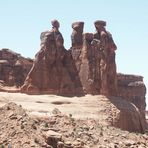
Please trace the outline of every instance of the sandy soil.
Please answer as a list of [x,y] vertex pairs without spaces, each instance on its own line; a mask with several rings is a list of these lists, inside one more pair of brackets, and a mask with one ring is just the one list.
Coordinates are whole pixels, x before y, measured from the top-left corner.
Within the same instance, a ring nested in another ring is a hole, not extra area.
[[61,112],[67,115],[71,114],[74,118],[78,118],[82,119],[89,118],[99,119],[106,118],[106,116],[102,114],[100,115],[97,114],[100,112],[104,113],[103,112],[104,108],[105,110],[104,106],[98,108],[99,105],[97,104],[104,103],[106,104],[108,100],[106,100],[106,98],[102,96],[96,96],[88,95],[81,97],[65,97],[53,95],[30,95],[19,93],[14,93],[0,92],[0,106],[2,106],[9,102],[14,102],[19,105],[22,105],[23,108],[26,109],[29,114],[34,115],[42,116],[51,115],[51,113],[54,108],[58,108]]

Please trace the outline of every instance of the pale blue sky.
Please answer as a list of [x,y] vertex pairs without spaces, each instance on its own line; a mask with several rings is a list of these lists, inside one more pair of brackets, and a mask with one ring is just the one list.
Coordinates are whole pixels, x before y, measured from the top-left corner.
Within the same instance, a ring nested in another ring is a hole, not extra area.
[[101,19],[107,21],[107,30],[111,32],[113,36],[114,40],[117,45],[118,49],[116,53],[116,57],[118,72],[142,75],[148,88],[148,65],[148,46],[148,0],[74,0],[35,0],[0,0],[0,48],[9,48],[27,57],[33,57],[39,49],[40,41],[39,37],[41,32],[47,30],[51,28],[50,21],[53,19],[58,19],[61,25],[60,30],[64,37],[65,41],[65,46],[68,50],[71,44],[70,36],[72,31],[71,27],[71,23],[75,21],[85,21],[85,32],[94,32],[95,30],[93,23],[96,20]]

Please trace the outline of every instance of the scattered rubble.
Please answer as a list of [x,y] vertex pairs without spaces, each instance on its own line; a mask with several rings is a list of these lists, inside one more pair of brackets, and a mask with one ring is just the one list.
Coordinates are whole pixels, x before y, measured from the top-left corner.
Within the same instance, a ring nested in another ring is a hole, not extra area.
[[21,148],[19,147],[25,148],[29,148],[33,147],[38,148],[122,148],[120,147],[129,148],[147,148],[148,146],[147,139],[148,141],[148,134],[132,133],[127,131],[123,131],[119,129],[114,127],[101,124],[96,120],[92,119],[82,120],[74,119],[71,115],[67,116],[63,114],[57,109],[53,110],[53,115],[47,118],[43,117],[29,117],[21,106],[19,106],[14,103],[9,103],[4,106],[0,108],[0,148],[4,147]]

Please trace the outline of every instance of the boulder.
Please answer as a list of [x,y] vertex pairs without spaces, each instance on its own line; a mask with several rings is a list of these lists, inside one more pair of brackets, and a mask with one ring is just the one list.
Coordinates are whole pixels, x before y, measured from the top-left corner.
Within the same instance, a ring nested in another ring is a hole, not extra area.
[[58,143],[61,142],[62,138],[62,134],[56,132],[51,130],[50,130],[48,131],[44,134],[45,140],[47,144],[53,146],[51,147],[55,148],[59,147],[60,144]]
[[117,76],[118,82],[118,96],[119,96],[128,101],[133,103],[139,110],[143,118],[145,119],[145,115],[146,101],[145,94],[146,96],[146,87],[143,81],[143,77],[141,76],[135,75],[123,74],[119,73]]
[[111,105],[112,107],[111,114],[112,118],[113,116],[112,125],[120,128],[123,130],[126,130],[132,132],[139,132],[144,133],[146,128],[145,120],[137,107],[132,103],[131,103],[128,101],[118,97],[112,97],[114,98],[110,98]]

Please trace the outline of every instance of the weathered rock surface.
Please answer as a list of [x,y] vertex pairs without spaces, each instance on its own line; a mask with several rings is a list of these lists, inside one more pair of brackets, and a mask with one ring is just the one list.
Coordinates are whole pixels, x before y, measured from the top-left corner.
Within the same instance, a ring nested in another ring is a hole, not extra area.
[[[118,148],[122,147],[126,148],[130,147],[135,148],[139,147],[144,148],[148,147],[147,139],[148,141],[148,135],[146,134],[135,133],[121,130],[117,128],[110,126],[102,124],[96,120],[92,119],[82,120],[76,120],[71,116],[67,116],[61,113],[56,115],[54,114],[47,118],[43,118],[33,117],[28,116],[23,108],[13,103],[10,103],[0,108],[0,119],[1,117],[0,124],[0,147],[19,147],[28,148],[32,147],[39,148],[79,148],[85,148],[89,147],[94,148],[103,147]],[[114,103],[116,104],[118,108],[119,104],[115,101]],[[114,114],[116,110],[116,107],[114,107]],[[108,110],[108,108],[113,106],[106,106]],[[106,111],[103,113],[107,113],[107,109]],[[108,113],[108,117],[110,116]],[[127,122],[130,123],[130,121]]]
[[74,22],[72,25],[73,31],[71,37],[72,43],[72,47],[78,48],[82,48],[83,42],[83,34],[82,36],[83,32],[84,22]]
[[[36,54],[35,60],[32,68],[28,75],[24,84],[22,87],[22,92],[33,93],[41,93],[43,92],[55,94],[76,94],[77,92],[77,88],[79,91],[80,84],[79,79],[77,76],[77,71],[75,70],[75,66],[72,60],[71,61],[72,58],[68,51],[64,48],[63,43],[64,41],[62,36],[58,29],[60,25],[54,26],[52,23],[53,27],[51,31],[42,32],[41,37],[41,47],[40,51]],[[60,24],[55,20],[54,24],[55,23]]]
[[124,130],[127,130],[131,132],[135,132],[135,131],[143,133],[145,132],[146,126],[145,119],[143,118],[143,114],[141,114],[141,112],[139,110],[134,104],[130,103],[122,98],[110,98],[112,108],[111,106],[111,110],[113,110],[109,112],[112,114],[113,118],[112,122],[114,126],[118,127]]
[[51,31],[43,32],[41,35],[41,45],[40,50],[36,56],[33,67],[29,73],[25,82],[22,88],[22,92],[32,93],[33,92],[40,92],[38,93],[46,92],[56,94],[69,94],[73,95],[94,94],[112,95],[113,96],[117,95],[117,83],[115,58],[115,54],[116,46],[112,38],[111,34],[106,31],[104,26],[98,20],[96,24],[102,26],[98,29],[95,22],[95,26],[98,32],[94,34],[90,33],[83,33],[84,22],[74,22],[72,25],[73,31],[71,36],[72,42],[72,47],[68,51],[64,48],[63,43],[64,41],[62,36],[58,29],[59,29],[59,25],[58,21],[52,21],[53,27]]
[[119,96],[129,101],[130,102],[132,102],[139,110],[143,118],[145,118],[145,112],[146,104],[145,100],[147,99],[145,98],[146,92],[146,87],[143,81],[143,77],[141,76],[132,75],[118,74],[118,96]]
[[118,93],[119,93],[118,95],[128,100],[129,101],[130,101],[136,105],[140,110],[145,110],[146,105],[145,103],[146,87],[143,81],[143,77],[141,76],[134,75],[118,74]]
[[22,85],[23,84],[26,77],[32,66],[33,62],[31,59],[22,57],[21,55],[14,52],[8,49],[1,49],[0,52],[0,80],[3,81],[3,84],[9,86],[16,86],[18,87]]
[[78,71],[78,76],[80,79],[80,80],[84,94],[100,94],[100,82],[101,84],[100,77],[100,71],[99,67],[100,61],[100,53],[98,49],[93,46],[92,45],[91,43],[93,39],[93,34],[91,33],[87,33],[83,34],[83,44],[82,48],[79,48],[71,47],[71,51],[70,49],[73,58],[74,64],[75,62],[77,73]]
[[117,75],[116,68],[115,55],[115,51],[117,48],[115,44],[111,34],[107,31],[106,31],[105,27],[107,22],[98,20],[94,22],[94,24],[96,29],[96,33],[94,33],[94,39],[99,41],[100,43],[99,48],[101,52],[100,66],[100,70],[101,86],[100,93],[104,95],[116,96],[117,94]]

